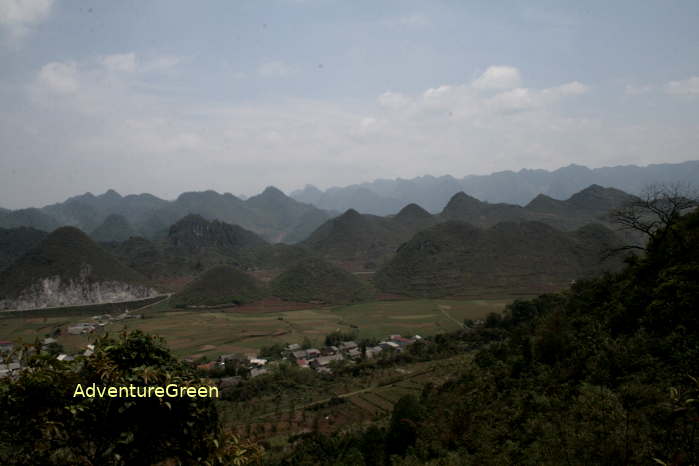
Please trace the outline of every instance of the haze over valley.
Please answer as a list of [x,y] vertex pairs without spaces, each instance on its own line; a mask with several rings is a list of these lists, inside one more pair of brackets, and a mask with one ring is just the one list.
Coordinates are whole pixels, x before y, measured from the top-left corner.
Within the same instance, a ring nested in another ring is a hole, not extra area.
[[690,1],[524,2],[381,0],[130,1],[0,0],[0,455],[0,465],[385,466],[699,464],[699,3]]

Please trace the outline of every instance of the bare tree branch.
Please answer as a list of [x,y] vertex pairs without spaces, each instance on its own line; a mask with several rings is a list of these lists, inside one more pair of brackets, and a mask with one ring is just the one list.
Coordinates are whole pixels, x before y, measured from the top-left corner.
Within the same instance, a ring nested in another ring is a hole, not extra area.
[[[611,213],[613,220],[620,225],[620,230],[629,230],[638,232],[646,237],[647,242],[662,241],[669,230],[682,215],[699,206],[699,195],[687,185],[679,184],[671,185],[651,185],[645,188],[642,194],[632,201]],[[634,245],[628,245],[616,250],[640,249],[645,251],[645,247]]]

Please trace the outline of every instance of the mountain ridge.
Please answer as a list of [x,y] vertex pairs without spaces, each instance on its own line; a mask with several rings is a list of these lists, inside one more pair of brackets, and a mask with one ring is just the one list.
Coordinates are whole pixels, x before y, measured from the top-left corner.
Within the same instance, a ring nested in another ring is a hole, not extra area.
[[[699,159],[670,164],[652,164],[645,166],[627,165],[593,168],[573,164],[553,170],[533,169],[494,172],[488,175],[469,175],[459,178],[448,175],[439,176],[425,175],[409,179],[382,179],[341,187],[332,187],[321,190],[312,185],[291,192],[289,196],[327,210],[344,211],[351,207],[363,213],[387,215],[397,211],[403,206],[412,203],[417,203],[431,213],[438,213],[454,193],[463,191],[480,200],[495,203],[501,202],[524,206],[541,193],[558,200],[567,199],[573,194],[593,184],[620,189],[631,194],[639,194],[647,185],[656,184],[694,183],[699,177]],[[362,190],[370,201],[362,202],[352,194]]]

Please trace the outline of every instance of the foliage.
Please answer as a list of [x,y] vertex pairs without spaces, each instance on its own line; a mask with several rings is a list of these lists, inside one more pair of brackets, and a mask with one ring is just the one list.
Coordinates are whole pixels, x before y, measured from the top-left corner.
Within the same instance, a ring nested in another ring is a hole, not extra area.
[[173,296],[170,301],[177,306],[184,306],[201,305],[210,306],[228,304],[243,304],[252,302],[264,296],[264,287],[252,276],[231,266],[221,265],[212,268],[203,273],[185,287],[185,289]]
[[490,317],[482,328],[475,326],[448,337],[454,346],[479,341],[473,364],[446,384],[424,391],[420,400],[400,401],[383,436],[374,434],[380,461],[363,446],[368,432],[341,433],[325,439],[318,436],[299,438],[286,464],[350,464],[350,454],[356,464],[472,464],[556,465],[561,464],[657,464],[690,465],[699,463],[699,385],[696,372],[699,359],[699,288],[699,213],[689,213],[665,226],[648,244],[646,256],[631,259],[622,272],[576,282],[569,291],[512,303],[501,317]]
[[190,370],[172,357],[161,339],[137,331],[130,334],[123,333],[117,339],[105,335],[96,341],[93,356],[77,358],[74,362],[61,362],[28,346],[26,366],[16,378],[0,380],[0,409],[3,413],[0,423],[0,464],[42,464],[46,465],[83,464],[152,464],[164,461],[186,464],[226,463],[235,450],[235,440],[221,431],[217,411],[211,398],[168,397],[122,398],[74,396],[77,385],[88,386],[163,386],[169,384],[198,387],[207,382],[196,378]]
[[270,285],[270,290],[273,295],[288,300],[303,302],[347,303],[369,299],[370,293],[366,285],[352,274],[320,259],[310,257],[303,260],[288,269],[274,279]]

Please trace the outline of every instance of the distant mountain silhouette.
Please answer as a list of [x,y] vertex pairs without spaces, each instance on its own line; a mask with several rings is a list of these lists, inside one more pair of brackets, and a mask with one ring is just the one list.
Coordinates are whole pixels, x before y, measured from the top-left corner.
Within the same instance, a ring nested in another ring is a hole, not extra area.
[[243,200],[229,193],[220,194],[214,191],[192,192],[182,193],[175,201],[166,201],[149,194],[122,196],[112,189],[98,196],[89,193],[69,198],[65,202],[53,204],[39,209],[23,209],[15,211],[0,212],[0,227],[8,228],[28,226],[47,231],[66,225],[78,227],[84,231],[95,232],[98,228],[103,227],[98,233],[98,240],[123,239],[124,223],[120,219],[122,234],[115,236],[107,230],[117,228],[114,216],[108,221],[112,224],[102,227],[111,215],[118,215],[130,226],[134,233],[152,239],[163,238],[172,224],[189,214],[197,214],[209,220],[218,220],[243,227],[256,233],[271,242],[295,242],[304,238],[315,228],[331,217],[330,213],[292,199],[274,187],[269,187],[259,195]]
[[49,215],[36,208],[22,209],[0,213],[0,227],[5,228],[29,227],[48,232],[52,231],[60,226],[59,222]]
[[649,184],[695,183],[699,176],[699,160],[673,164],[658,164],[641,167],[631,165],[590,169],[579,165],[570,165],[553,171],[524,169],[517,172],[509,171],[498,172],[490,175],[469,175],[460,179],[450,176],[424,176],[411,179],[380,180],[344,187],[335,187],[322,191],[310,185],[291,193],[291,197],[324,209],[342,212],[352,208],[362,213],[387,215],[397,211],[406,204],[415,203],[434,213],[439,212],[455,193],[462,191],[478,199],[492,203],[507,203],[524,206],[541,193],[554,199],[566,199],[575,193],[593,184],[615,188],[633,194],[638,194]]
[[90,233],[90,235],[94,240],[99,242],[124,241],[133,236],[138,236],[128,221],[124,216],[117,214],[110,214],[104,221],[103,223]]
[[7,267],[24,254],[38,245],[48,235],[43,231],[28,227],[19,227],[10,229],[0,228],[0,271]]

